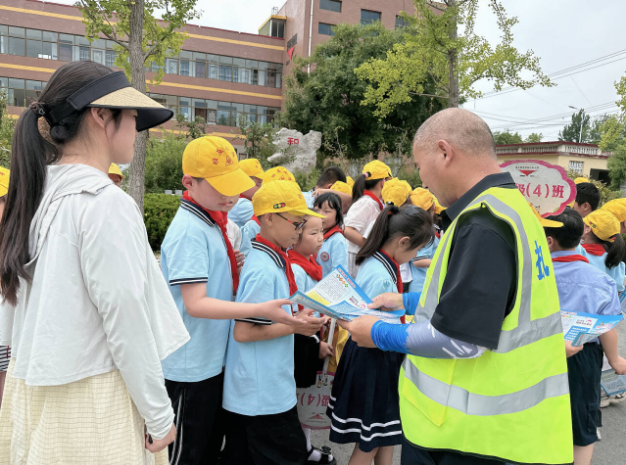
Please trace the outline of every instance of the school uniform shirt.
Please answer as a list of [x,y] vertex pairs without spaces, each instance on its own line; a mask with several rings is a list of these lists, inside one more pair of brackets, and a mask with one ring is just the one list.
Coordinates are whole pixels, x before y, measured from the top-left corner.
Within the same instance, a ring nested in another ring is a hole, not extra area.
[[391,259],[381,252],[377,252],[372,256],[364,260],[360,267],[356,278],[356,282],[371,299],[381,294],[389,292],[398,293],[397,282],[397,277],[395,269],[395,264]]
[[244,226],[241,230],[242,236],[240,251],[247,258],[250,252],[251,248],[251,242],[260,232],[260,225],[254,220],[249,220]]
[[[368,196],[364,195],[352,205],[345,220],[345,227],[351,227],[358,231],[361,235],[365,237],[366,231],[371,228],[382,209],[380,203]],[[359,246],[347,240],[348,250],[349,253],[355,255],[359,252],[360,248]]]
[[[223,408],[231,412],[249,416],[270,415],[286,412],[296,405],[296,386],[294,376],[294,335],[289,335],[269,340],[241,343],[236,342],[231,328],[227,352],[224,382]],[[285,298],[290,295],[289,286],[285,271],[287,264],[279,254],[265,245],[253,240],[249,254],[241,272],[236,302],[260,303],[280,298]],[[261,325],[270,325],[275,323],[262,317],[236,320]],[[292,314],[292,306],[284,306],[285,312]]]
[[589,264],[601,271],[605,273],[615,281],[617,291],[620,295],[625,289],[624,282],[626,270],[626,265],[622,261],[616,266],[610,269],[606,266],[605,261],[607,254],[605,251],[602,255],[596,255],[588,251],[582,246],[584,253],[581,254],[589,260]]
[[315,197],[313,192],[314,192],[312,189],[311,191],[305,192],[302,193],[307,205],[308,209],[313,209],[314,207]]
[[412,271],[410,263],[405,263],[400,265],[400,271],[403,283],[404,284],[408,284],[413,281],[411,280],[413,279],[412,275]]
[[242,241],[242,235],[241,230],[232,220],[228,219],[226,226],[227,235],[231,243],[234,250],[240,250],[241,245]]
[[322,276],[326,276],[335,268],[340,265],[348,272],[348,248],[347,241],[341,232],[336,232],[326,239],[324,241],[322,247],[316,257],[316,262],[322,266]]
[[[427,268],[422,268],[414,266],[412,259],[409,263],[412,273],[413,279],[409,286],[409,292],[421,293],[423,289],[424,283],[426,278]],[[439,239],[435,237],[432,244],[426,246],[420,250],[418,252],[415,259],[432,259],[439,243]]]
[[291,267],[293,271],[296,283],[299,291],[303,292],[307,292],[320,282],[312,278],[300,265],[292,263]]
[[252,203],[248,198],[240,197],[237,202],[237,203],[228,213],[228,219],[233,221],[241,229],[252,217],[254,215]]
[[181,382],[199,382],[218,375],[222,372],[230,324],[230,320],[215,320],[193,317],[188,314],[183,301],[180,289],[180,285],[201,283],[206,285],[207,297],[228,301],[233,301],[233,285],[229,259],[225,242],[219,227],[203,209],[184,199],[166,234],[161,249],[161,268],[191,338],[187,344],[179,349],[162,362],[165,379]]

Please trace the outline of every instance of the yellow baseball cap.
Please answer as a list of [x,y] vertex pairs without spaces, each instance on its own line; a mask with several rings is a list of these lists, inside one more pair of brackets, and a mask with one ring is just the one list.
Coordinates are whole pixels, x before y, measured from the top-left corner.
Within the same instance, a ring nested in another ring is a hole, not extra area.
[[542,227],[554,228],[558,228],[563,227],[563,223],[561,222],[556,221],[543,218],[533,205],[530,202],[529,205],[533,211],[535,215],[539,221]]
[[422,188],[416,188],[410,193],[409,198],[410,202],[415,206],[419,207],[427,211],[429,211],[436,202],[434,195],[426,189]]
[[447,207],[442,206],[438,201],[438,199],[437,198],[433,196],[434,197],[435,209],[436,214],[440,215],[443,211],[447,209]]
[[256,185],[239,166],[237,155],[232,145],[223,138],[215,136],[203,136],[192,141],[187,145],[183,154],[183,173],[190,176],[204,179],[221,194],[227,196],[234,196],[242,193]]
[[620,223],[616,217],[612,213],[607,210],[600,209],[592,212],[583,219],[583,222],[591,228],[594,235],[603,241],[613,242],[616,235],[620,233]]
[[281,166],[277,166],[266,171],[262,174],[257,176],[263,179],[262,185],[275,181],[281,180],[295,182],[295,177],[290,171],[285,168]]
[[264,172],[262,167],[260,163],[257,159],[251,158],[250,159],[242,160],[239,164],[240,168],[244,171],[244,173],[250,177],[257,177],[261,179]]
[[279,180],[274,182],[264,183],[258,191],[253,196],[252,201],[254,213],[257,217],[269,213],[290,213],[299,216],[303,216],[307,215],[322,218],[326,217],[309,209],[297,183],[286,180]]
[[336,191],[341,192],[348,195],[352,195],[352,187],[346,183],[345,183],[341,181],[337,181],[329,188],[332,190]]
[[392,205],[399,207],[405,203],[411,191],[411,186],[405,181],[399,180],[397,177],[385,182],[382,191],[382,197],[385,204]]
[[589,183],[590,181],[588,178],[584,177],[578,177],[574,179],[574,183],[576,184],[585,183]]
[[114,174],[118,175],[123,179],[124,179],[124,175],[122,174],[121,170],[117,164],[113,163],[110,166],[108,174]]
[[6,169],[7,168],[0,167],[0,198],[5,196],[8,192],[10,176],[10,170]]
[[346,183],[352,188],[355,182],[350,176],[347,176],[347,181]]
[[617,218],[620,223],[626,221],[626,199],[622,198],[623,199],[615,199],[608,202],[604,204],[601,208],[610,212]]
[[384,179],[392,177],[391,170],[387,165],[382,162],[378,160],[374,160],[363,167],[362,173],[366,175],[368,180]]

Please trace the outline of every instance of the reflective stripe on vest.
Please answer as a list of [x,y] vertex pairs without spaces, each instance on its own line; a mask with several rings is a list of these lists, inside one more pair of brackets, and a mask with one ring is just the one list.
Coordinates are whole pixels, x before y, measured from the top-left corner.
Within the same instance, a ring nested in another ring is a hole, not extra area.
[[[558,333],[562,333],[562,327],[560,314],[556,313],[542,319],[531,320],[532,266],[532,259],[531,252],[528,248],[528,240],[519,214],[513,209],[493,195],[488,194],[477,198],[463,213],[483,207],[489,208],[494,216],[498,217],[488,204],[482,202],[488,202],[501,212],[505,214],[515,223],[521,240],[523,259],[526,266],[523,267],[522,280],[518,326],[511,330],[503,330],[500,335],[498,347],[492,352],[505,353]],[[420,303],[415,314],[415,321],[427,320],[431,318],[438,303],[439,297],[438,293],[444,257],[444,252],[454,234],[448,234],[441,246],[442,250],[435,265],[432,276],[432,280],[426,292],[424,306]]]

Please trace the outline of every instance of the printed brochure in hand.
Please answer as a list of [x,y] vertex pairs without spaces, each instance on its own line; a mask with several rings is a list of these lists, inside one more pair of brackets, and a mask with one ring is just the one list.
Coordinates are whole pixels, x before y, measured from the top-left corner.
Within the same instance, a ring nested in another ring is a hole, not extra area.
[[607,396],[611,396],[626,392],[626,375],[617,375],[613,369],[602,371],[601,382],[601,386],[607,395]]
[[572,341],[572,346],[580,346],[595,339],[599,336],[613,329],[619,322],[623,320],[623,315],[601,315],[561,310],[563,330],[565,340]]
[[367,305],[373,302],[356,283],[344,268],[340,265],[334,269],[312,289],[305,293],[298,291],[289,299],[292,303],[299,304],[306,308],[312,309],[330,317],[350,321],[362,315],[373,315],[389,323],[400,323],[400,317],[404,315],[405,310],[398,310],[390,312],[368,309]]

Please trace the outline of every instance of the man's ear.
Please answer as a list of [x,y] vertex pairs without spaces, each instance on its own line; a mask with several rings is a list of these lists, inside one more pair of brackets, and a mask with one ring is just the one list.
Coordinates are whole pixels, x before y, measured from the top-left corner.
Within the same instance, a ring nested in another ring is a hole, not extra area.
[[438,140],[437,145],[439,151],[439,155],[444,157],[444,164],[448,164],[454,159],[456,154],[453,146],[445,140]]

